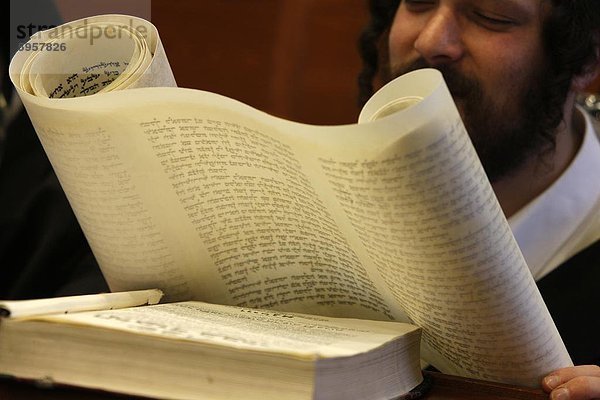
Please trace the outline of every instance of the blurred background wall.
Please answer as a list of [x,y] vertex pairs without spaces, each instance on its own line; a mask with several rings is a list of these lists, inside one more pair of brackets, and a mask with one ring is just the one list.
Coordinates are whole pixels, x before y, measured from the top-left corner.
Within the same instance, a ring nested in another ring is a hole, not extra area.
[[356,77],[361,66],[356,47],[357,38],[368,17],[366,0],[155,0],[151,2],[139,0],[55,0],[65,21],[101,13],[116,12],[137,15],[151,20],[158,29],[179,86],[207,90],[231,97],[272,114],[304,123],[325,124],[353,123],[358,117]]

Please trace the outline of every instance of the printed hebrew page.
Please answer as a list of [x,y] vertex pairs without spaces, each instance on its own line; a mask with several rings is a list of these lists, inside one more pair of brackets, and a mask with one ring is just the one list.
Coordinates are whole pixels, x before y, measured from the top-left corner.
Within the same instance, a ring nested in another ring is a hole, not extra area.
[[321,357],[343,357],[371,351],[385,343],[404,336],[403,342],[418,341],[419,331],[418,327],[408,324],[353,319],[337,318],[226,306],[192,301],[114,310],[107,310],[39,317],[38,320],[53,321],[64,323],[89,325],[141,334],[190,341],[196,341],[248,350],[263,350],[313,359]]
[[[423,126],[416,130],[418,138],[429,142],[407,145],[386,152],[373,167],[375,177],[362,199],[368,206],[358,207],[361,215],[369,213],[370,219],[356,218],[367,223],[356,222],[357,230],[370,232],[363,239],[381,274],[414,323],[429,327],[424,333],[424,357],[446,372],[492,380],[507,380],[524,385],[539,382],[540,372],[548,365],[570,365],[570,359],[512,234],[449,94],[443,89],[443,94],[426,98],[411,109],[416,110],[429,102],[431,119],[423,118]],[[359,120],[377,119],[377,113],[390,114],[386,107],[394,107],[405,89],[404,99],[416,90],[409,85],[425,86],[415,78],[402,89],[395,87],[395,82],[382,89],[365,107]],[[358,203],[360,199],[355,196],[344,201],[347,208]],[[516,343],[528,342],[527,352]]]

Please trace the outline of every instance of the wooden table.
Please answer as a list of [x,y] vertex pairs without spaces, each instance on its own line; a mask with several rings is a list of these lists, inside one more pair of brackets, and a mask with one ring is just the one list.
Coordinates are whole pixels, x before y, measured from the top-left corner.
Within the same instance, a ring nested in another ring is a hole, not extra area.
[[[427,400],[455,400],[460,399],[473,400],[492,399],[507,400],[511,399],[530,400],[537,400],[548,399],[548,395],[541,390],[538,390],[457,377],[433,372],[425,372],[426,376],[432,380],[431,387],[422,399]],[[129,396],[98,391],[67,387],[41,387],[25,382],[20,382],[8,379],[0,379],[0,400],[98,400],[143,399],[139,397]]]

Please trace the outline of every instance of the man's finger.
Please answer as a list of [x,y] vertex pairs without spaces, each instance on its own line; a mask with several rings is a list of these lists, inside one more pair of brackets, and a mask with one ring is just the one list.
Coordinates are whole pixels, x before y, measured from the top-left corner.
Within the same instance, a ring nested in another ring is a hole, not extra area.
[[600,378],[600,367],[596,365],[582,365],[580,366],[562,368],[551,373],[544,378],[542,384],[543,388],[548,392],[569,381],[575,378],[584,376]]
[[552,391],[550,395],[550,400],[587,400],[600,398],[600,377],[592,376],[580,376],[569,380],[565,383]]

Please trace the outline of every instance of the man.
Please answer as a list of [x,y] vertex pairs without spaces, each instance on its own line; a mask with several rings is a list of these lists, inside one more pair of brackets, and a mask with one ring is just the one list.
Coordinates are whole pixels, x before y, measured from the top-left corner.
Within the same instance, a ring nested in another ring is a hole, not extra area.
[[[501,205],[575,364],[600,364],[600,299],[596,285],[600,280],[600,143],[591,118],[575,106],[575,94],[593,81],[600,69],[600,1],[593,0],[375,0],[371,2],[372,22],[360,41],[365,67],[360,78],[364,98],[369,97],[379,62],[384,61],[384,77],[389,79],[418,68],[431,67],[439,69],[443,74]],[[591,365],[561,370],[545,379],[544,386],[554,398],[569,399],[600,397],[600,367]],[[378,57],[379,38],[388,39],[383,58]]]

